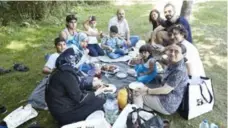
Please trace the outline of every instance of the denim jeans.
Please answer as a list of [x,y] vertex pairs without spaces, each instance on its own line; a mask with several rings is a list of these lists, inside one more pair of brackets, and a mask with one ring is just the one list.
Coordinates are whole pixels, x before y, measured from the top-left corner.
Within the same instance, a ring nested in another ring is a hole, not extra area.
[[118,58],[122,56],[124,56],[124,50],[120,49],[116,49],[114,52],[108,53],[107,52],[107,57],[108,55],[111,59],[115,59]]
[[134,36],[130,36],[131,46],[133,46],[133,48],[140,39],[140,37],[135,35]]

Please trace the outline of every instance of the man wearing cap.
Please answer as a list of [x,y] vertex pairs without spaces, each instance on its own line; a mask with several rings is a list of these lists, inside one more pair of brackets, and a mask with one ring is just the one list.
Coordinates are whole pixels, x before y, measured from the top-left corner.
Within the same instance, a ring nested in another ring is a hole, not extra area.
[[85,29],[85,33],[88,35],[88,44],[87,48],[89,49],[89,55],[93,57],[102,56],[104,56],[104,52],[98,44],[97,36],[98,37],[102,35],[102,32],[99,32],[97,28],[96,27],[97,22],[96,21],[96,17],[94,16],[90,16],[88,20],[85,21],[83,25]]
[[128,23],[126,19],[125,18],[125,13],[124,9],[118,9],[116,15],[115,17],[114,15],[114,17],[110,19],[108,27],[108,31],[109,31],[111,26],[117,26],[118,28],[118,32],[119,36],[125,39],[128,46],[135,46],[135,45],[139,40],[140,39],[139,36],[130,36],[130,31]]

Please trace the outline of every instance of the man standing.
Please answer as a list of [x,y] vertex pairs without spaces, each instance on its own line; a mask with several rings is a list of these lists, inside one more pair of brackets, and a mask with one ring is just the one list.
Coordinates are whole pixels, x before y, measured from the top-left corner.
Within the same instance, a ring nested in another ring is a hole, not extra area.
[[54,42],[55,46],[57,52],[50,55],[50,56],[45,65],[43,69],[43,73],[46,74],[50,74],[53,70],[55,67],[56,60],[59,56],[60,52],[61,53],[67,48],[65,40],[62,38],[57,37]]
[[115,17],[114,15],[114,17],[110,19],[108,27],[108,31],[110,31],[110,27],[113,26],[117,26],[118,28],[118,32],[119,36],[125,39],[126,40],[126,44],[129,46],[135,46],[135,45],[139,40],[140,39],[139,36],[130,36],[130,31],[128,23],[126,19],[125,18],[125,13],[124,9],[118,9],[116,15]]
[[187,40],[192,43],[192,38],[191,29],[189,24],[187,20],[183,17],[179,17],[176,15],[175,6],[169,3],[165,5],[164,9],[164,13],[166,20],[165,22],[156,28],[153,32],[151,36],[151,42],[152,44],[156,42],[157,43],[165,45],[167,45],[167,43],[170,43],[167,31],[169,28],[170,27],[175,24],[182,24],[187,31]]

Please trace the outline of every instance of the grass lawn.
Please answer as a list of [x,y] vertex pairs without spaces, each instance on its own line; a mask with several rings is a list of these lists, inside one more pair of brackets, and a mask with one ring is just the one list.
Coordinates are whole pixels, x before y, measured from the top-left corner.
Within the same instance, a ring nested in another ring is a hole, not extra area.
[[[15,62],[22,62],[30,67],[30,71],[24,73],[14,72],[0,76],[0,104],[4,104],[7,108],[9,113],[21,105],[25,105],[28,97],[38,83],[44,76],[41,72],[41,70],[45,62],[44,57],[45,54],[55,52],[53,44],[53,40],[64,27],[64,22],[65,17],[56,20],[62,25],[57,24],[37,23],[40,26],[32,26],[28,28],[21,28],[14,24],[8,27],[0,27],[0,53],[1,67],[11,68]],[[227,127],[227,49],[226,45],[227,39],[227,3],[225,2],[207,2],[193,5],[193,13],[191,21],[192,31],[195,44],[199,50],[204,64],[207,75],[213,79],[214,88],[216,100],[213,111],[191,120],[187,121],[182,118],[177,114],[170,116],[162,116],[165,118],[172,119],[172,128],[195,128],[199,127],[199,123],[205,118],[212,122],[216,123],[225,128]],[[148,15],[153,6],[150,5],[135,5],[124,7],[126,10],[126,16],[131,29],[131,33],[139,35],[143,38],[143,35],[153,28],[151,26],[148,22]],[[105,32],[107,32],[108,23],[110,18],[115,15],[116,10],[118,7],[111,5],[107,6],[103,6],[79,7],[72,9],[78,13],[79,21],[78,28],[82,29],[82,23],[89,15],[97,15],[98,26],[97,27]],[[37,121],[46,128],[55,128],[57,127],[56,123],[47,111],[39,111],[38,117],[24,124],[19,128],[25,128],[33,121]],[[6,115],[0,115],[0,119],[3,119]]]

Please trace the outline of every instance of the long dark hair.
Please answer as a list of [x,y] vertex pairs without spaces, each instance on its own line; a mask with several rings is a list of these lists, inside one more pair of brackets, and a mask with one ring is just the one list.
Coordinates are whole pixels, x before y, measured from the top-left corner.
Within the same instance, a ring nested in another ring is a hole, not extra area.
[[[162,20],[160,16],[160,13],[157,9],[153,9],[153,11],[152,9],[149,15],[149,22],[152,23],[153,27],[153,30],[158,26],[161,24]],[[153,20],[151,17],[151,16],[153,12],[155,12],[159,15],[158,16],[157,20]],[[158,25],[157,23],[158,21]]]

